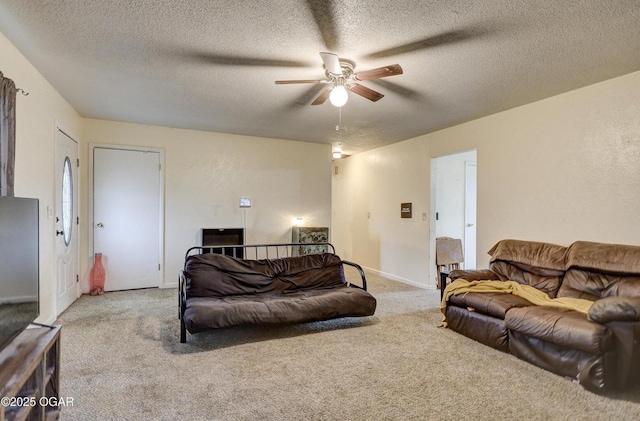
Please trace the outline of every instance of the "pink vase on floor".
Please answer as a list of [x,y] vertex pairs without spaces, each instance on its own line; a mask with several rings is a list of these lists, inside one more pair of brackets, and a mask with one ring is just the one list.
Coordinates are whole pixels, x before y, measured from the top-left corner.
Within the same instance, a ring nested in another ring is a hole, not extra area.
[[102,253],[95,253],[94,260],[94,264],[90,272],[90,295],[94,296],[104,294],[104,287],[106,275],[105,269],[102,263]]

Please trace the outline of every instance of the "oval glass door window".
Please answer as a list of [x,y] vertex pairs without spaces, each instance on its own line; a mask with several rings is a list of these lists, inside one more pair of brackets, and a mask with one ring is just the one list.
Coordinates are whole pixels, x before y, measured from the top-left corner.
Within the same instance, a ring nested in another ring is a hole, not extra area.
[[71,239],[73,212],[73,185],[71,163],[69,157],[66,157],[64,162],[62,184],[62,216],[63,234],[65,245],[69,246]]

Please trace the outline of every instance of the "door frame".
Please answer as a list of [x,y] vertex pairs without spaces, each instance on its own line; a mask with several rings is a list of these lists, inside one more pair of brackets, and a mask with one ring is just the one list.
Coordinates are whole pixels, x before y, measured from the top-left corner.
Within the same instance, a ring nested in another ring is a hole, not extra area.
[[[175,287],[175,281],[173,284],[165,282],[165,267],[164,252],[165,248],[164,235],[164,189],[165,179],[164,175],[165,167],[164,148],[158,148],[115,144],[89,143],[89,158],[88,215],[89,223],[87,224],[88,236],[89,267],[93,266],[91,258],[94,254],[94,227],[95,223],[94,216],[94,151],[96,148],[105,149],[111,149],[129,151],[159,153],[160,166],[159,175],[160,179],[159,194],[159,222],[158,233],[159,253],[158,260],[161,266],[159,272],[159,288]],[[89,287],[87,278],[86,283],[87,291]]]
[[[54,204],[51,206],[47,206],[47,211],[46,215],[47,219],[52,219],[54,233],[57,229],[55,220],[58,200],[56,184],[59,180],[56,179],[57,173],[56,167],[57,163],[58,141],[58,132],[61,132],[76,143],[76,155],[80,161],[80,144],[76,135],[62,124],[56,121],[54,125],[54,167],[53,171],[54,195]],[[81,171],[79,164],[76,168],[76,176],[73,184],[77,186],[77,195],[74,200],[77,205],[77,213],[76,216],[78,222],[82,211],[81,202],[81,179],[80,175]],[[55,268],[55,289],[54,312],[57,318],[60,314],[58,306],[58,268],[57,255],[58,251],[55,237],[54,240]],[[76,272],[79,281],[80,273],[80,254],[81,224],[77,223],[75,225],[77,232],[76,268]],[[80,282],[76,282],[75,287],[75,299],[79,298],[81,294]]]
[[[476,269],[477,255],[477,158],[475,162],[467,161],[465,163],[465,193],[464,191],[465,199],[465,213],[464,217],[465,221],[464,234],[464,257],[465,255],[464,269]],[[470,193],[468,188],[469,184],[470,167],[474,167],[475,177],[475,182],[473,188],[475,201],[473,204],[474,213],[476,214],[472,230],[474,234],[473,237],[475,240],[474,244],[470,244],[468,232],[472,229],[467,226],[468,222],[468,212],[469,208],[468,205]],[[473,262],[467,261],[469,255],[468,250],[473,249]],[[470,262],[474,265],[469,266]]]
[[[437,198],[437,163],[439,158],[471,152],[476,152],[476,169],[478,165],[477,152],[477,148],[467,150],[455,151],[448,153],[431,157],[430,162],[429,198],[430,207],[429,224],[429,254],[428,285],[433,285],[429,282],[433,282],[434,287],[439,282],[435,263],[436,263],[435,249],[436,247],[436,220]],[[464,231],[464,219],[459,223]],[[477,255],[477,238],[476,240],[476,257]],[[476,183],[476,195],[477,193],[477,181]],[[477,210],[477,200],[476,202],[476,212]],[[463,247],[467,245],[463,244]],[[465,168],[466,170],[466,161]]]

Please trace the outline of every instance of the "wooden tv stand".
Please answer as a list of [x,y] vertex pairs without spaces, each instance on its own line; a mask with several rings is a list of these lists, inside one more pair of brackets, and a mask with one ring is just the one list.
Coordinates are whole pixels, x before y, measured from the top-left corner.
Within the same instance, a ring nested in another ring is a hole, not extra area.
[[21,420],[54,420],[59,418],[59,406],[60,354],[60,326],[44,327],[25,330],[17,337],[0,353],[0,397],[3,403],[0,407],[0,421]]

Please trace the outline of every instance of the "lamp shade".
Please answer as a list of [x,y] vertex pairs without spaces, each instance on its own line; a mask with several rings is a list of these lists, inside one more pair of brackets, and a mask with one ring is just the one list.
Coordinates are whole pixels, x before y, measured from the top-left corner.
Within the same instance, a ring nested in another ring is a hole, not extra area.
[[343,85],[339,85],[334,87],[331,92],[329,98],[331,104],[337,107],[341,107],[346,104],[348,98],[348,94],[346,89]]

